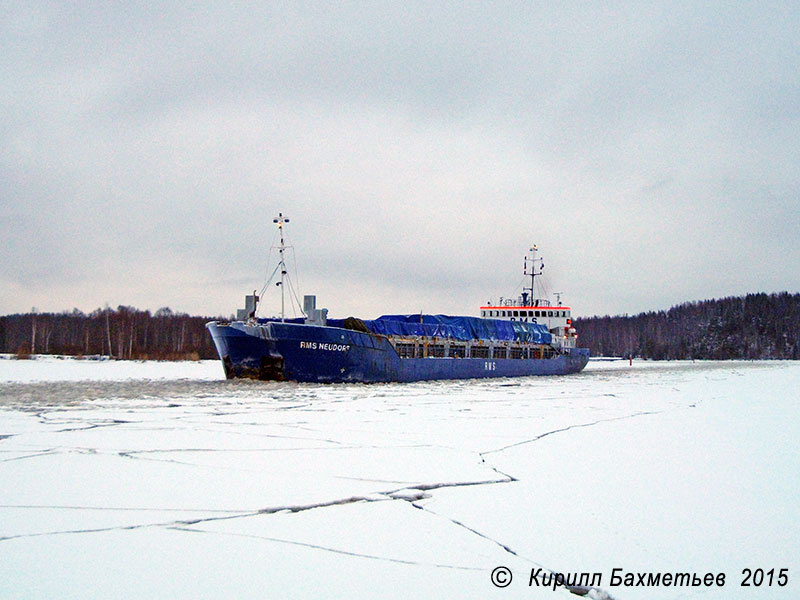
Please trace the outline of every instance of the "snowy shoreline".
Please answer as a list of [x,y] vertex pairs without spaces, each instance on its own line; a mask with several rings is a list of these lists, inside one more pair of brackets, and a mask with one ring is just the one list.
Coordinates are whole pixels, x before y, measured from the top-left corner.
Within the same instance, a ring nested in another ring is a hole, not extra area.
[[224,373],[219,360],[181,361],[135,360],[117,360],[106,357],[95,358],[52,355],[35,355],[28,359],[17,359],[12,355],[0,355],[0,382],[81,381],[120,381],[138,379],[189,379],[210,380],[224,378]]

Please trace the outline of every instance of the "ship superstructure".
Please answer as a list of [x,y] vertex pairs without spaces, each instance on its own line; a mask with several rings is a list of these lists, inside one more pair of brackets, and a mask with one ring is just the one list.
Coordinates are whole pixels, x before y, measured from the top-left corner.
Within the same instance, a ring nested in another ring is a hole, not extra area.
[[577,332],[573,326],[571,308],[562,305],[560,292],[553,293],[557,299],[555,303],[546,298],[536,297],[536,277],[542,275],[544,267],[543,259],[537,256],[538,247],[534,244],[530,249],[530,255],[525,257],[524,269],[523,273],[526,277],[530,277],[530,287],[524,287],[519,297],[506,299],[501,297],[497,304],[491,301],[485,306],[480,306],[480,313],[482,318],[498,319],[544,325],[553,337],[552,345],[564,349],[577,347]]

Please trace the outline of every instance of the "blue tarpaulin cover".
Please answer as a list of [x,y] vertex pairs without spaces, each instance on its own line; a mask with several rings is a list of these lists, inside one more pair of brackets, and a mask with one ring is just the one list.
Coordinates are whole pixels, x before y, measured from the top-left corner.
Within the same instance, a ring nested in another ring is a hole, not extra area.
[[[376,334],[402,336],[406,337],[417,336],[448,338],[462,341],[479,340],[492,340],[515,341],[543,344],[551,344],[552,336],[545,325],[527,322],[498,320],[475,317],[419,314],[409,315],[385,315],[373,320],[343,319],[327,319],[327,325],[333,327],[352,328],[352,320],[362,324],[369,331]],[[303,324],[304,318],[286,319],[286,323]],[[257,319],[261,323],[279,321],[279,319]]]
[[[545,325],[527,322],[498,320],[464,316],[413,314],[411,315],[384,315],[376,319],[362,321],[366,328],[373,333],[385,335],[439,337],[467,341],[476,339],[517,341],[541,344],[548,344],[552,342],[552,336]],[[344,327],[344,320],[328,319],[328,326]]]

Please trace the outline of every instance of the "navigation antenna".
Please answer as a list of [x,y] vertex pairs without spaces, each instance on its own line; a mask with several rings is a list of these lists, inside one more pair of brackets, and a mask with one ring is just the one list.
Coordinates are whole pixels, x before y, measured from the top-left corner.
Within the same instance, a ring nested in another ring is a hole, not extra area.
[[[534,244],[530,249],[531,254],[529,258],[527,255],[524,260],[524,275],[530,275],[531,281],[530,288],[523,287],[522,296],[523,305],[528,305],[528,292],[525,290],[529,290],[530,294],[530,305],[534,305],[535,300],[534,285],[536,275],[541,275],[544,267],[543,258],[536,258],[536,253],[538,249],[537,245]],[[530,262],[530,273],[528,273],[528,265]]]
[[280,281],[275,284],[281,287],[281,322],[285,321],[284,279],[287,273],[284,257],[284,252],[286,248],[285,243],[283,229],[284,224],[290,221],[289,217],[284,217],[282,213],[279,213],[278,217],[274,218],[273,223],[277,224],[280,235],[280,245],[278,248],[280,256],[279,264],[280,272]]

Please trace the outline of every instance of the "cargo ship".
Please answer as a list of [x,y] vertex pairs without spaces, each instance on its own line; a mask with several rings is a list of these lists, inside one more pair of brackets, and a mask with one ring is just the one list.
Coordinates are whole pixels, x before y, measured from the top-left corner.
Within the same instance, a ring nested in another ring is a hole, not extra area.
[[207,324],[228,378],[328,383],[345,382],[409,382],[426,380],[578,374],[589,360],[589,349],[577,347],[577,334],[572,324],[571,307],[534,296],[535,280],[545,266],[534,245],[525,259],[524,275],[530,278],[530,287],[523,287],[520,297],[490,302],[480,308],[480,316],[454,316],[427,314],[384,315],[376,319],[328,319],[327,309],[317,309],[315,296],[304,296],[301,318],[285,318],[285,291],[287,280],[284,228],[289,219],[281,214],[273,220],[279,229],[278,265],[272,275],[280,274],[281,315],[264,319],[257,316],[259,296],[255,293],[246,297],[245,306],[233,321],[214,321]]

